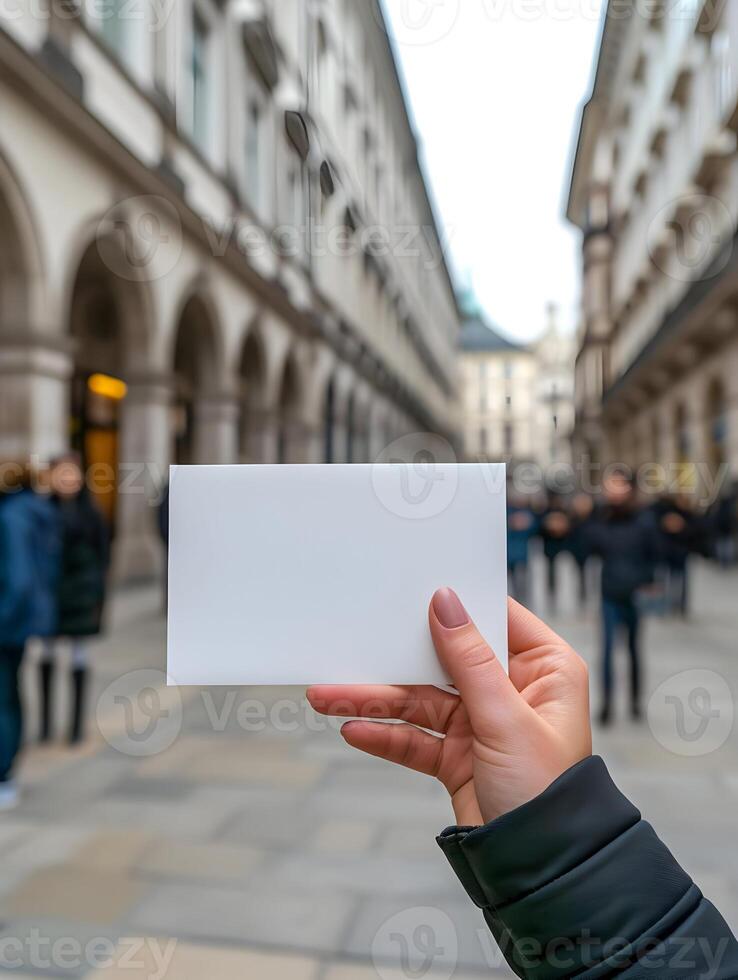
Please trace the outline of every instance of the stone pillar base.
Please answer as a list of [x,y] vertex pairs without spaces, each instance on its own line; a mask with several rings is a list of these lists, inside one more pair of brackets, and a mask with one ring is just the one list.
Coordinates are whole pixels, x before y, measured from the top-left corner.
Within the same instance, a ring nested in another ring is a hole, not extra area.
[[166,377],[133,378],[129,383],[128,392],[121,408],[120,445],[118,465],[118,486],[116,530],[112,561],[112,575],[115,582],[150,579],[161,574],[165,558],[165,549],[159,533],[158,510],[163,489],[168,482],[173,440],[171,410],[172,386]]
[[73,372],[73,360],[65,342],[33,336],[29,333],[0,337],[0,457],[36,458],[40,464],[66,450],[69,444],[69,381]]
[[229,395],[205,397],[197,403],[195,410],[195,462],[199,464],[228,464],[237,462],[239,457],[238,440],[238,422],[240,407],[235,397]]

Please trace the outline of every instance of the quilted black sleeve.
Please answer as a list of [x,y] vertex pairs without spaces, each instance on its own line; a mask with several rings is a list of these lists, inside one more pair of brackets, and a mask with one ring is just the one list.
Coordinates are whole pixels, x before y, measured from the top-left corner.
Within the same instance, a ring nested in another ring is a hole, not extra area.
[[638,811],[616,788],[601,758],[589,757],[565,773],[536,799],[480,828],[451,827],[437,840],[472,900],[479,906],[510,967],[521,979],[540,980],[577,976],[578,980],[617,977],[622,980],[730,980],[738,977],[738,944],[722,916],[700,891]]

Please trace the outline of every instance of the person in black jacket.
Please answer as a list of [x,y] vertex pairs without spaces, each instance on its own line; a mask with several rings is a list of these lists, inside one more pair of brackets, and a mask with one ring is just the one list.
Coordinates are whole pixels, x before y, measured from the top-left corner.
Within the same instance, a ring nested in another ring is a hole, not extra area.
[[546,579],[548,610],[551,615],[556,611],[558,587],[557,562],[559,556],[568,549],[571,526],[566,507],[562,499],[556,495],[551,495],[548,505],[541,518],[540,525],[540,534],[543,544],[543,550],[546,563]]
[[640,617],[637,599],[639,591],[653,584],[659,553],[658,535],[652,514],[638,508],[634,484],[627,473],[616,471],[606,477],[603,484],[605,502],[588,528],[590,551],[602,559],[601,581],[602,603],[602,658],[601,662],[602,698],[599,719],[602,725],[610,724],[612,714],[613,684],[613,655],[616,636],[621,628],[627,632],[631,672],[631,715],[636,720],[641,717],[641,676]]
[[58,639],[71,639],[71,718],[68,737],[72,745],[82,739],[85,694],[88,674],[87,639],[100,633],[106,590],[109,553],[109,535],[104,517],[93,501],[86,487],[79,457],[71,452],[53,461],[50,476],[53,500],[59,512],[63,533],[62,556],[62,571],[57,596],[58,617],[54,637],[46,642],[39,666],[41,723],[39,740],[48,741],[52,736],[53,701],[52,697]]
[[[436,651],[458,694],[432,687],[312,687],[307,694],[314,709],[323,714],[353,717],[341,730],[346,743],[370,754],[438,778],[449,793],[457,824],[441,832],[437,840],[472,901],[478,906],[513,972],[526,980],[618,978],[622,980],[734,980],[738,975],[738,943],[723,918],[679,865],[635,807],[616,789],[601,758],[592,756],[587,669],[580,657],[554,632],[511,598],[508,608],[509,675],[479,632],[456,594],[446,587],[432,596],[428,621]],[[367,721],[378,716],[398,722]]]
[[589,573],[591,562],[590,533],[594,518],[594,501],[590,494],[583,492],[578,492],[571,501],[569,517],[571,526],[568,541],[568,548],[576,563],[578,571],[578,595],[580,610],[586,606],[589,594]]
[[36,490],[30,469],[26,463],[6,461],[0,464],[0,811],[12,809],[19,802],[19,790],[14,777],[15,764],[23,739],[23,704],[20,674],[27,641],[33,637],[47,637],[54,628],[56,619],[56,595],[61,559],[61,533],[57,514],[47,494]]
[[665,495],[654,506],[653,511],[660,538],[660,558],[665,574],[667,607],[670,612],[677,612],[686,619],[688,613],[689,581],[689,565],[690,555],[698,549],[700,534],[702,525],[687,496],[681,495]]

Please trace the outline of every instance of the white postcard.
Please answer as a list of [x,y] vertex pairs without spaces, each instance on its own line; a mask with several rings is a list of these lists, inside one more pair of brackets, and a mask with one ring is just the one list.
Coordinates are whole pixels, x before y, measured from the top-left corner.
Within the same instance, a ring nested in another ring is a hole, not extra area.
[[178,466],[171,469],[169,583],[168,670],[171,685],[448,684],[428,634],[427,609],[436,588],[452,586],[501,660],[507,664],[505,466],[500,464],[388,464],[364,465]]

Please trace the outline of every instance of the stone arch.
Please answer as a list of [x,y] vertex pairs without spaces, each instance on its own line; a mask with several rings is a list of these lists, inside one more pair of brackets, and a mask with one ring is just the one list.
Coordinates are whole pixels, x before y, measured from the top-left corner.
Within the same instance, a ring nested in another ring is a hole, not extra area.
[[180,307],[172,340],[171,362],[174,381],[175,461],[180,464],[188,464],[221,461],[217,435],[211,429],[219,421],[223,408],[227,409],[229,393],[222,390],[223,367],[222,358],[222,336],[215,308],[206,291],[190,291]]
[[269,443],[269,416],[267,403],[269,387],[269,371],[267,349],[259,321],[252,323],[245,336],[241,348],[238,373],[240,410],[238,443],[240,460],[245,463],[268,462],[271,455]]
[[281,463],[292,462],[305,462],[311,460],[313,448],[310,444],[312,435],[306,421],[304,410],[307,396],[307,383],[303,366],[297,350],[293,347],[288,350],[281,369],[277,408],[277,461]]
[[0,151],[0,333],[16,333],[35,325],[40,313],[40,292],[44,278],[40,240],[30,204],[30,199],[13,170]]
[[325,387],[323,413],[323,458],[325,463],[334,463],[339,461],[338,455],[337,436],[338,401],[337,381],[335,374],[331,374]]
[[68,274],[69,289],[66,323],[72,346],[72,364],[69,409],[71,418],[71,443],[81,454],[90,475],[90,486],[98,504],[115,528],[118,499],[117,492],[121,433],[127,408],[128,384],[137,371],[149,362],[151,346],[152,320],[150,297],[145,283],[128,281],[116,274],[111,260],[117,246],[116,241],[106,241],[103,249],[100,237],[88,241],[75,257]]
[[721,377],[715,375],[708,383],[705,399],[705,416],[707,455],[707,461],[713,473],[717,473],[727,460],[727,396],[725,383]]

